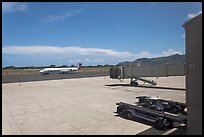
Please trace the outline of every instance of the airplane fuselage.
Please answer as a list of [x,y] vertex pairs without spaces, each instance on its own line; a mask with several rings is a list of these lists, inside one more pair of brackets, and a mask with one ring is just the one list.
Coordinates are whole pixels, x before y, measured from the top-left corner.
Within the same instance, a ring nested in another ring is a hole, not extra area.
[[80,64],[76,67],[62,68],[45,68],[39,71],[40,73],[44,75],[45,74],[55,73],[66,74],[71,72],[75,72],[79,70],[80,70],[80,65],[82,64]]

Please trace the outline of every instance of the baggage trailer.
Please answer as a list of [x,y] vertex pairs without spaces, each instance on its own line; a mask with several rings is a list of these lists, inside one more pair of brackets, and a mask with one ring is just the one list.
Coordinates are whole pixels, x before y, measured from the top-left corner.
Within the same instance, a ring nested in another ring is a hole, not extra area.
[[161,99],[157,97],[141,96],[135,97],[140,100],[138,101],[140,102],[136,102],[137,105],[151,109],[159,111],[167,112],[175,114],[180,114],[178,113],[184,114],[188,114],[184,111],[185,107],[186,109],[187,107],[186,103],[184,103],[173,101]]
[[179,115],[175,116],[176,115],[169,114],[146,108],[139,106],[132,105],[127,103],[120,102],[115,104],[118,105],[117,110],[118,115],[123,117],[129,119],[133,120],[138,118],[149,122],[153,123],[155,128],[160,130],[164,130],[170,128],[176,127],[176,125],[186,124],[187,122],[187,116],[183,115]]
[[121,66],[116,66],[110,67],[110,78],[114,79],[118,79],[122,82],[125,78],[126,79],[130,78],[131,80],[130,84],[134,86],[138,86],[138,84],[137,80],[138,80],[154,85],[158,84],[155,81],[142,78],[140,77],[158,77],[177,76],[183,76],[185,75],[184,66],[186,64],[170,64],[166,63],[168,64],[143,64],[137,65],[133,64]]

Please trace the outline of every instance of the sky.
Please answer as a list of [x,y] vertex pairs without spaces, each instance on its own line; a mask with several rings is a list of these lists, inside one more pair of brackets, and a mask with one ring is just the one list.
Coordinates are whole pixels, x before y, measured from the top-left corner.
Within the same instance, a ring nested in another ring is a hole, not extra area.
[[185,34],[184,29],[182,26],[184,23],[198,14],[202,13],[202,2],[2,2],[2,67],[9,66],[38,66],[55,65],[59,66],[64,65],[75,65],[79,62],[82,62],[84,66],[103,64],[115,65],[123,61],[133,61],[142,57],[150,58],[173,55],[174,54],[185,54]]

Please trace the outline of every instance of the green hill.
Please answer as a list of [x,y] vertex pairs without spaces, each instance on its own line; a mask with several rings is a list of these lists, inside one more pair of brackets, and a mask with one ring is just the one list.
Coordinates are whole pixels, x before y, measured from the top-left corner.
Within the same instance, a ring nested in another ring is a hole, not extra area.
[[131,63],[139,65],[144,64],[167,64],[165,63],[174,64],[181,64],[185,63],[185,55],[174,54],[174,55],[164,57],[150,58],[140,58],[132,62],[125,61],[123,62],[118,63],[117,65],[129,65]]

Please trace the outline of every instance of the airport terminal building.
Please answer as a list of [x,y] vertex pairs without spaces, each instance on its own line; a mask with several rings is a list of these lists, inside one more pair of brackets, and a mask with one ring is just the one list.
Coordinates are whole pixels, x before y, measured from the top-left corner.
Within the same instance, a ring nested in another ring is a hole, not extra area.
[[185,22],[183,26],[185,30],[185,39],[186,59],[186,100],[188,112],[187,119],[188,119],[187,128],[187,133],[191,135],[202,135],[202,13],[197,16],[186,22]]

